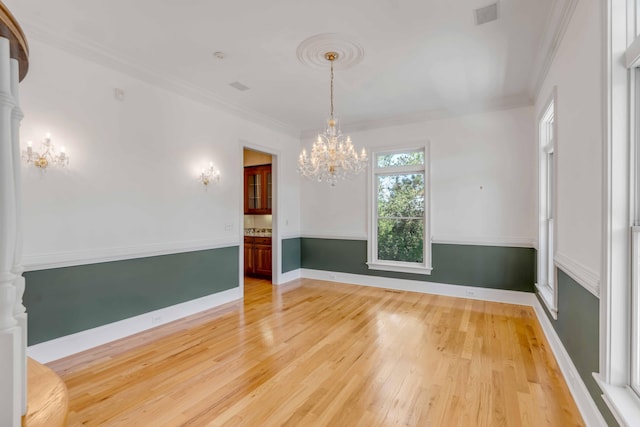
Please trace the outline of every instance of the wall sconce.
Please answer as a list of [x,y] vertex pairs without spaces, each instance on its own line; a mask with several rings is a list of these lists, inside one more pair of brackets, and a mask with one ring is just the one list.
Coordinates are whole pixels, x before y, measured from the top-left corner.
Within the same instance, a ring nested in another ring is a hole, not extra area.
[[211,182],[215,183],[219,182],[220,176],[220,171],[214,168],[213,162],[210,162],[209,167],[205,169],[204,167],[202,170],[199,179],[203,185],[208,186]]
[[41,148],[40,152],[33,151],[33,143],[30,141],[27,142],[27,148],[22,153],[22,158],[29,164],[31,163],[35,166],[44,170],[50,165],[56,165],[62,167],[69,165],[69,156],[66,154],[64,146],[60,148],[58,153],[51,140],[51,134],[47,133],[41,144]]

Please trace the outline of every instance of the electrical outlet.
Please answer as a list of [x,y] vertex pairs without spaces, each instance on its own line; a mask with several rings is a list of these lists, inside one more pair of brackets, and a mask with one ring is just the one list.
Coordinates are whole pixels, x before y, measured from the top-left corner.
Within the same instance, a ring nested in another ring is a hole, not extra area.
[[160,324],[162,321],[162,316],[160,315],[156,315],[158,316],[152,316],[151,319],[151,324],[154,325]]
[[329,279],[336,280],[336,274],[330,273],[329,277],[331,278]]
[[466,295],[471,296],[475,296],[475,291],[471,290],[466,290]]

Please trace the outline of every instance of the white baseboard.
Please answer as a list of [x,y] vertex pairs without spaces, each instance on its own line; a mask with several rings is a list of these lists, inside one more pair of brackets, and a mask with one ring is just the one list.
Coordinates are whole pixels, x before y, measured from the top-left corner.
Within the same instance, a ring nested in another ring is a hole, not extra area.
[[31,346],[27,350],[30,357],[44,364],[65,357],[159,326],[199,312],[204,311],[234,301],[242,299],[243,295],[239,287],[164,308],[94,328],[58,338]]
[[313,279],[367,286],[390,289],[433,294],[482,300],[532,306],[536,298],[533,293],[525,292],[457,285],[411,280],[397,279],[384,277],[363,275],[310,269],[301,269],[301,277]]
[[279,280],[277,284],[275,285],[280,285],[285,284],[293,280],[295,280],[301,278],[301,269],[297,269],[284,273],[280,274]]
[[588,427],[597,426],[607,427],[606,423],[575,366],[571,358],[552,325],[540,302],[536,299],[533,306],[540,324],[558,363],[560,369],[581,414],[585,422]]

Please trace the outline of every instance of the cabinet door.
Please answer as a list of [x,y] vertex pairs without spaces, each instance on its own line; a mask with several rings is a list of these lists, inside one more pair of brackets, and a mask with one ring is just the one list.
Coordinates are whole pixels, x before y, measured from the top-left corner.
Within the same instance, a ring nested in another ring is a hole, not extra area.
[[265,173],[266,179],[266,190],[267,188],[266,194],[267,198],[266,202],[266,206],[269,212],[270,213],[271,213],[272,207],[272,177],[271,166],[269,166]]
[[264,187],[263,177],[259,170],[256,168],[245,168],[245,213],[259,211],[264,209],[264,192],[263,185]]
[[244,270],[246,275],[250,275],[255,274],[255,267],[254,256],[253,243],[244,243]]
[[271,277],[272,269],[272,259],[271,246],[263,245],[255,245],[254,248],[255,269],[255,273],[262,276],[266,276]]

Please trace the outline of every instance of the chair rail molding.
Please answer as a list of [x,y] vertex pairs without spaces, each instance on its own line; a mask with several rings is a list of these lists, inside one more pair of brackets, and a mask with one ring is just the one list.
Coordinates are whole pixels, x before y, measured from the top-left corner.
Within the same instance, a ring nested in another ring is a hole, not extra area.
[[556,252],[554,259],[555,265],[564,271],[568,275],[595,296],[600,298],[600,275],[577,261],[562,253]]
[[158,243],[121,247],[100,248],[62,252],[25,255],[23,263],[26,271],[32,271],[91,264],[131,259],[198,251],[236,246],[241,245],[237,238],[225,239],[212,239]]

